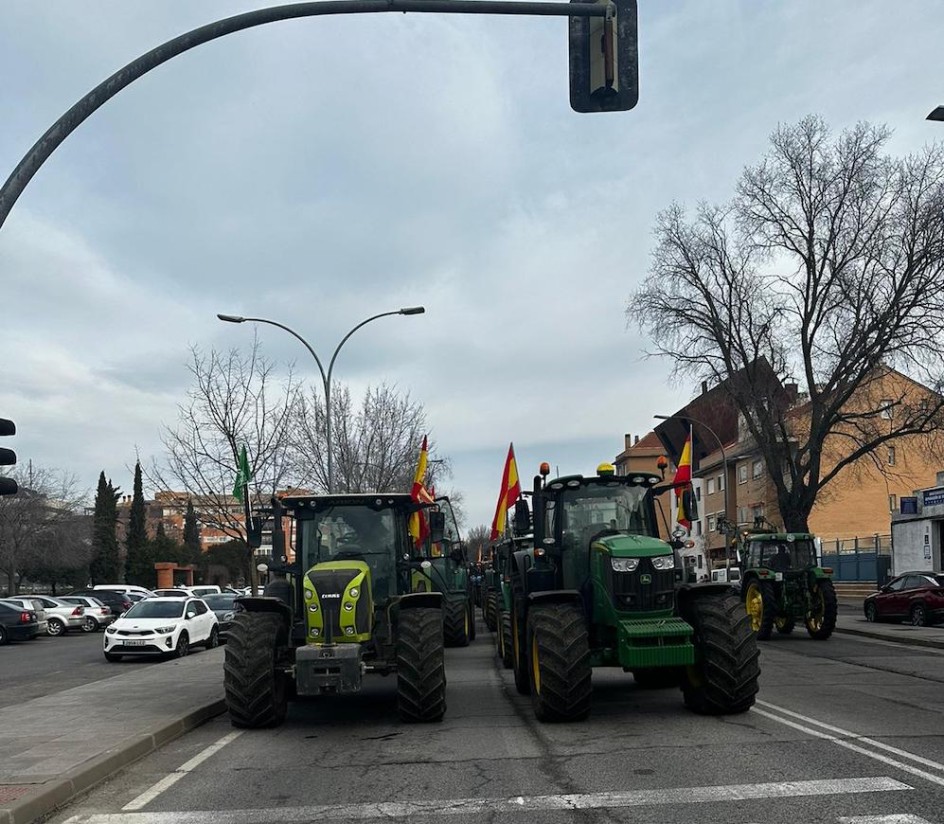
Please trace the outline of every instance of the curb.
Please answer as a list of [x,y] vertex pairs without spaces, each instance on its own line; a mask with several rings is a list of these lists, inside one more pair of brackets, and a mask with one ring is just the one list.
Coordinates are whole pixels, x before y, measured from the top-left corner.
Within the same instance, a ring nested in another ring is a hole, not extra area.
[[0,824],[28,824],[62,806],[78,795],[85,792],[135,761],[155,751],[167,743],[199,726],[226,711],[225,700],[219,699],[198,707],[185,715],[169,722],[154,726],[149,732],[139,733],[128,737],[115,746],[91,758],[83,764],[51,781],[45,782],[24,796],[0,808]]
[[939,649],[944,649],[944,642],[907,635],[892,637],[872,631],[855,628],[840,628],[838,625],[834,630],[835,633],[839,633],[864,637],[905,645]]

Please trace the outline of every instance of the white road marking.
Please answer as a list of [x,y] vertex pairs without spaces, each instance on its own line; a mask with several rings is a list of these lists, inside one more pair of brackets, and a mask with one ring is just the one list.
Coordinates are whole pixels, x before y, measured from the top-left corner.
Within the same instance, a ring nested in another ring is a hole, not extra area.
[[849,817],[841,817],[837,819],[838,824],[932,824],[924,818],[908,814],[893,814],[891,815],[863,816]]
[[575,810],[772,799],[912,790],[910,786],[888,777],[855,778],[684,788],[483,799],[474,798],[388,802],[268,809],[118,813],[77,815],[68,819],[66,824],[290,824],[330,819],[358,820],[385,818],[409,819],[419,816],[431,816],[521,813],[525,811]]
[[826,740],[847,749],[924,779],[937,785],[944,786],[944,777],[937,776],[900,761],[870,750],[833,735],[764,711],[759,709],[755,706],[751,711],[764,717],[812,736]]
[[894,754],[944,773],[944,763],[934,761],[865,736],[860,735],[769,703],[758,699],[756,703],[768,708],[840,735]]
[[145,806],[229,743],[242,734],[243,730],[238,730],[228,734],[203,750],[178,768],[174,772],[169,774],[123,807],[123,811],[131,811],[138,810]]

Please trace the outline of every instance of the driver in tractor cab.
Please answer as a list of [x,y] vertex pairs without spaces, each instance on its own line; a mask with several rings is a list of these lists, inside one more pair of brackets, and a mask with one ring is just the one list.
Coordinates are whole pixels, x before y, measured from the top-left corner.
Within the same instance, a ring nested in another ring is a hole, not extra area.
[[787,548],[784,544],[779,544],[775,555],[770,560],[769,565],[774,571],[783,572],[789,569],[791,565],[791,561],[790,554]]

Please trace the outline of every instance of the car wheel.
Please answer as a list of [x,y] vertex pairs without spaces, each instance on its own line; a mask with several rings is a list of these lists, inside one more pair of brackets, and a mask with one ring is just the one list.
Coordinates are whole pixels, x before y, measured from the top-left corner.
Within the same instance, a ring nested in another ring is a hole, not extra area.
[[878,623],[879,619],[877,608],[873,602],[869,602],[865,608],[865,616],[868,622],[874,623]]
[[6,629],[2,626],[0,626],[0,646],[5,645],[8,641]]
[[47,623],[47,634],[51,636],[57,636],[65,634],[66,630],[65,624],[59,618],[50,618]]
[[923,627],[927,625],[927,615],[926,610],[923,604],[914,604],[910,611],[910,621],[913,626]]
[[118,662],[122,660],[122,656],[119,654],[117,654],[106,652],[104,654],[106,661],[113,663]]
[[205,644],[205,649],[209,650],[216,648],[219,644],[219,638],[218,629],[215,625],[211,630],[210,634]]
[[91,617],[87,617],[84,622],[82,626],[82,631],[88,633],[95,632],[99,629],[99,625],[95,619]]
[[189,637],[186,632],[182,632],[179,637],[177,644],[173,652],[173,657],[178,658],[182,658],[189,654]]

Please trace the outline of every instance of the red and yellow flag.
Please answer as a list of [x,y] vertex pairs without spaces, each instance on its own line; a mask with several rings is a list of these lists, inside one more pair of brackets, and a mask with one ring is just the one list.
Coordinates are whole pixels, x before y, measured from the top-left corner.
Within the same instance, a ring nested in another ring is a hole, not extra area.
[[490,540],[494,541],[504,533],[507,519],[507,512],[521,496],[521,488],[512,444],[510,444],[505,464],[500,493],[492,526]]
[[691,518],[686,506],[686,492],[691,490],[692,470],[692,434],[691,428],[684,444],[673,483],[677,506],[677,522],[689,530],[691,529]]
[[[417,467],[414,478],[411,494],[413,501],[420,503],[433,503],[434,499],[424,485],[428,461],[428,448],[427,437],[424,435]],[[429,534],[429,528],[425,514],[421,509],[411,514],[408,529],[409,533],[413,538],[415,547],[421,545]]]

